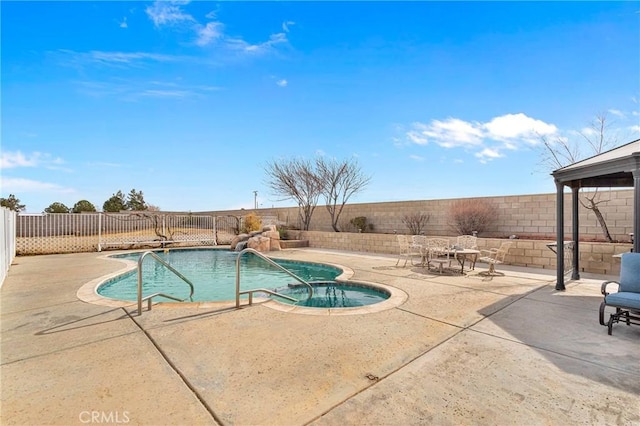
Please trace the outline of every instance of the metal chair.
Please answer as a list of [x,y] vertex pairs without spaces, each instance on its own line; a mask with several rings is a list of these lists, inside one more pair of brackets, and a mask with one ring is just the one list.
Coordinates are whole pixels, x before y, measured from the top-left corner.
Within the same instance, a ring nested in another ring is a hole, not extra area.
[[505,274],[495,271],[495,265],[504,263],[504,262],[509,250],[513,244],[512,242],[504,242],[496,249],[480,250],[480,256],[478,260],[489,264],[489,271],[480,273],[483,275],[494,276],[500,276]]
[[[628,325],[633,324],[640,325],[640,253],[630,253],[621,254],[621,267],[619,281],[609,281],[603,282],[601,289],[604,299],[600,306],[599,313],[599,324],[608,326],[608,335],[612,334],[612,325],[623,320]],[[612,313],[607,323],[604,322],[604,314],[606,306],[615,307],[615,313]],[[618,284],[618,291],[613,293],[607,292],[607,286],[611,284]]]
[[455,246],[458,248],[465,249],[477,249],[477,237],[472,235],[461,235],[456,238],[456,242]]
[[[399,255],[396,264],[397,267],[402,258],[404,258],[404,263],[403,267],[406,267],[407,261],[410,260],[412,265],[417,265],[421,264],[422,260],[422,254],[419,248],[409,241],[409,236],[397,234],[397,239],[399,247]],[[421,262],[419,263],[414,263],[414,258],[416,257],[420,258]]]
[[451,254],[451,247],[448,239],[438,238],[429,238],[427,241],[428,252],[427,263],[429,265],[433,264],[438,266],[436,268],[439,274],[444,274],[444,265],[447,264],[450,268],[452,259]]

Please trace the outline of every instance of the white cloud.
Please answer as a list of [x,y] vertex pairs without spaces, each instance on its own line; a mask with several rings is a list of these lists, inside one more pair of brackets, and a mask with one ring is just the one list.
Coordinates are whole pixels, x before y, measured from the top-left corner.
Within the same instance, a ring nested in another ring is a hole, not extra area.
[[283,22],[282,27],[283,31],[286,32],[290,32],[290,27],[293,25],[295,25],[295,22],[291,21],[285,21],[287,22]]
[[[428,139],[422,135],[420,131],[418,130],[413,130],[408,132],[407,131],[407,136],[411,142],[421,145],[424,145],[428,143]],[[396,145],[398,145],[397,142]]]
[[70,65],[82,67],[93,65],[100,65],[123,68],[132,67],[140,67],[144,66],[148,63],[161,62],[170,62],[183,61],[186,57],[140,52],[97,51],[79,52],[64,49],[60,49],[54,53],[62,58],[61,60]]
[[54,158],[49,154],[38,152],[34,152],[28,155],[23,154],[20,150],[14,152],[2,152],[0,155],[0,169],[6,169],[24,167],[36,167],[43,166],[47,168],[59,168],[57,167],[65,162],[59,157]]
[[219,40],[223,35],[223,24],[219,22],[208,22],[205,26],[201,26],[196,30],[197,34],[196,44],[200,46],[204,46],[209,44],[214,41]]
[[120,22],[119,27],[122,28],[128,28],[127,19],[127,17],[124,17],[122,21]]
[[185,22],[189,23],[195,21],[191,15],[183,12],[180,6],[188,3],[189,2],[166,1],[157,1],[151,6],[149,6],[144,10],[157,28],[163,25],[173,26]]
[[425,158],[421,156],[415,155],[414,156],[413,154],[408,157],[412,159],[412,160],[419,161],[421,162],[425,160]]
[[90,59],[92,59],[97,62],[108,63],[122,63],[131,64],[135,62],[145,61],[162,62],[174,61],[177,60],[176,56],[156,54],[141,52],[116,52],[94,51],[90,51],[88,54]]
[[507,114],[496,117],[485,123],[470,121],[466,121],[456,118],[449,118],[445,120],[433,120],[429,123],[413,123],[412,129],[406,132],[406,138],[412,143],[423,145],[433,143],[445,148],[464,148],[473,152],[483,163],[504,156],[503,151],[508,150],[517,150],[524,146],[538,144],[540,136],[556,135],[558,131],[556,126],[527,116],[521,112],[517,114]]
[[609,109],[608,112],[613,115],[622,118],[626,118],[626,117],[625,113],[619,110],[615,109]]
[[29,159],[23,153],[19,152],[2,152],[0,155],[0,169],[5,169],[19,167],[34,167],[37,163],[36,156],[32,155]]
[[586,127],[584,128],[583,128],[577,133],[578,135],[593,136],[597,134],[596,130],[594,128],[590,127]]
[[491,160],[498,158],[503,157],[503,156],[498,150],[490,148],[484,148],[483,150],[475,154],[476,157],[479,158],[482,163],[485,163]]
[[432,120],[430,124],[416,123],[413,124],[414,129],[408,133],[409,138],[416,143],[421,144],[426,144],[431,141],[443,147],[450,147],[472,145],[479,145],[482,140],[482,132],[477,123],[464,122],[463,120],[452,118],[445,120]]
[[498,117],[493,118],[490,122],[484,124],[484,128],[488,131],[487,137],[491,139],[504,140],[511,140],[517,138],[528,140],[537,140],[541,134],[543,136],[555,134],[558,130],[555,125],[546,123],[542,121],[531,118],[522,113],[516,114],[508,114]]
[[203,25],[191,15],[183,10],[182,6],[189,4],[189,1],[164,1],[160,0],[145,9],[146,13],[153,22],[156,28],[163,26],[179,26],[182,31],[186,28],[195,32],[195,44],[199,46],[206,46],[218,42],[227,49],[255,54],[265,52],[278,44],[288,42],[285,32],[289,32],[289,26],[294,25],[293,21],[287,21],[282,24],[283,32],[270,35],[269,39],[263,43],[252,44],[237,36],[230,36],[224,33],[224,24],[217,19],[217,13],[214,11],[207,13],[205,17],[211,21]]
[[184,98],[191,97],[195,94],[186,90],[168,90],[148,89],[138,94],[141,96],[151,97],[166,98]]
[[636,133],[640,133],[640,125],[634,125],[630,127],[630,129],[631,131]]
[[225,39],[225,46],[233,50],[242,51],[253,54],[260,54],[270,50],[277,44],[287,43],[288,41],[285,33],[279,33],[275,34],[272,34],[268,40],[264,42],[256,44],[250,44],[242,39],[240,38],[229,38]]
[[36,181],[22,178],[8,178],[2,177],[2,186],[5,191],[9,193],[18,193],[41,192],[71,193],[75,192],[73,188],[68,188],[52,183]]
[[173,81],[145,81],[119,79],[115,81],[98,82],[88,81],[77,82],[81,92],[89,96],[102,97],[115,97],[127,101],[136,101],[143,97],[172,98],[202,97],[209,96],[212,92],[221,90],[221,87],[183,84]]
[[277,81],[276,84],[281,87],[286,87],[288,85],[288,81],[285,79],[281,79]]
[[497,158],[502,157],[502,156],[497,150],[489,148],[485,148],[480,152],[475,155],[479,157],[484,157]]

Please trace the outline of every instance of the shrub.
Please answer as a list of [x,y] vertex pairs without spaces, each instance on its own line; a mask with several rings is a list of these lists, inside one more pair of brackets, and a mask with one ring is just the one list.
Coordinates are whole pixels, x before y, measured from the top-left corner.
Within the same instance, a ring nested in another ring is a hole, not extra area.
[[421,235],[423,232],[426,225],[430,219],[430,215],[423,213],[413,213],[404,215],[402,219],[402,223],[406,225],[409,231],[410,235]]
[[355,217],[350,220],[350,224],[354,226],[359,232],[364,232],[367,227],[366,221],[367,221],[366,217]]
[[279,232],[279,236],[281,240],[284,240],[288,238],[288,232],[287,234],[288,228],[285,226],[277,226],[277,231]]
[[496,221],[498,210],[495,205],[484,199],[462,199],[454,202],[451,206],[448,217],[450,227],[460,235],[471,235],[474,231],[481,233],[491,227]]
[[242,233],[249,233],[253,231],[257,231],[261,229],[262,225],[261,218],[255,213],[249,213],[243,217],[242,226]]

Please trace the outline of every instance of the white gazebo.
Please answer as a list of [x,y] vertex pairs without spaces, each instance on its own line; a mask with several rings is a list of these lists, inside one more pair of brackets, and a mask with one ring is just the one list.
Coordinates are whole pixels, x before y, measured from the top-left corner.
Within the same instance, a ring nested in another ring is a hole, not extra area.
[[556,237],[557,251],[557,277],[556,290],[565,290],[564,279],[564,186],[570,187],[572,191],[572,238],[574,246],[573,253],[573,266],[572,279],[579,279],[579,230],[578,211],[579,207],[578,192],[580,188],[617,187],[634,187],[633,218],[633,232],[634,236],[633,251],[640,253],[640,139],[639,139],[616,148],[556,170],[551,173],[556,184],[557,192],[557,233]]

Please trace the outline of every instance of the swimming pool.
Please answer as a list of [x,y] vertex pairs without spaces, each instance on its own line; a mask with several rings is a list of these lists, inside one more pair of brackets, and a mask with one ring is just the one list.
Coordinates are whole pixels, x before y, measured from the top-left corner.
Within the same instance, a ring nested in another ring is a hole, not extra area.
[[377,288],[361,283],[340,283],[333,281],[327,281],[325,282],[312,282],[313,292],[313,296],[308,298],[308,291],[305,285],[299,284],[291,284],[286,287],[275,289],[278,293],[293,297],[300,301],[295,303],[279,298],[278,301],[299,306],[321,308],[341,308],[365,306],[381,302],[389,298],[390,293],[381,288]]
[[[301,301],[298,305],[320,307],[348,307],[361,306],[382,301],[389,297],[388,292],[375,290],[369,286],[339,283],[334,280],[344,272],[340,268],[325,264],[276,259],[271,259],[304,280],[314,283],[314,287],[320,286],[323,292],[304,304],[308,297],[308,288],[300,283],[284,272],[257,256],[246,254],[240,260],[241,274],[240,290],[263,288],[280,291]],[[194,292],[192,301],[227,301],[235,299],[236,260],[239,252],[219,249],[179,249],[175,250],[156,251],[155,253],[194,284]],[[148,255],[143,261],[142,297],[161,292],[183,299],[188,299],[190,289],[188,285],[164,266]],[[96,291],[101,296],[116,300],[137,301],[137,267],[125,273],[111,278],[98,287]],[[137,262],[142,253],[137,252],[112,256],[113,257]],[[156,301],[167,301],[161,297],[157,297]]]

